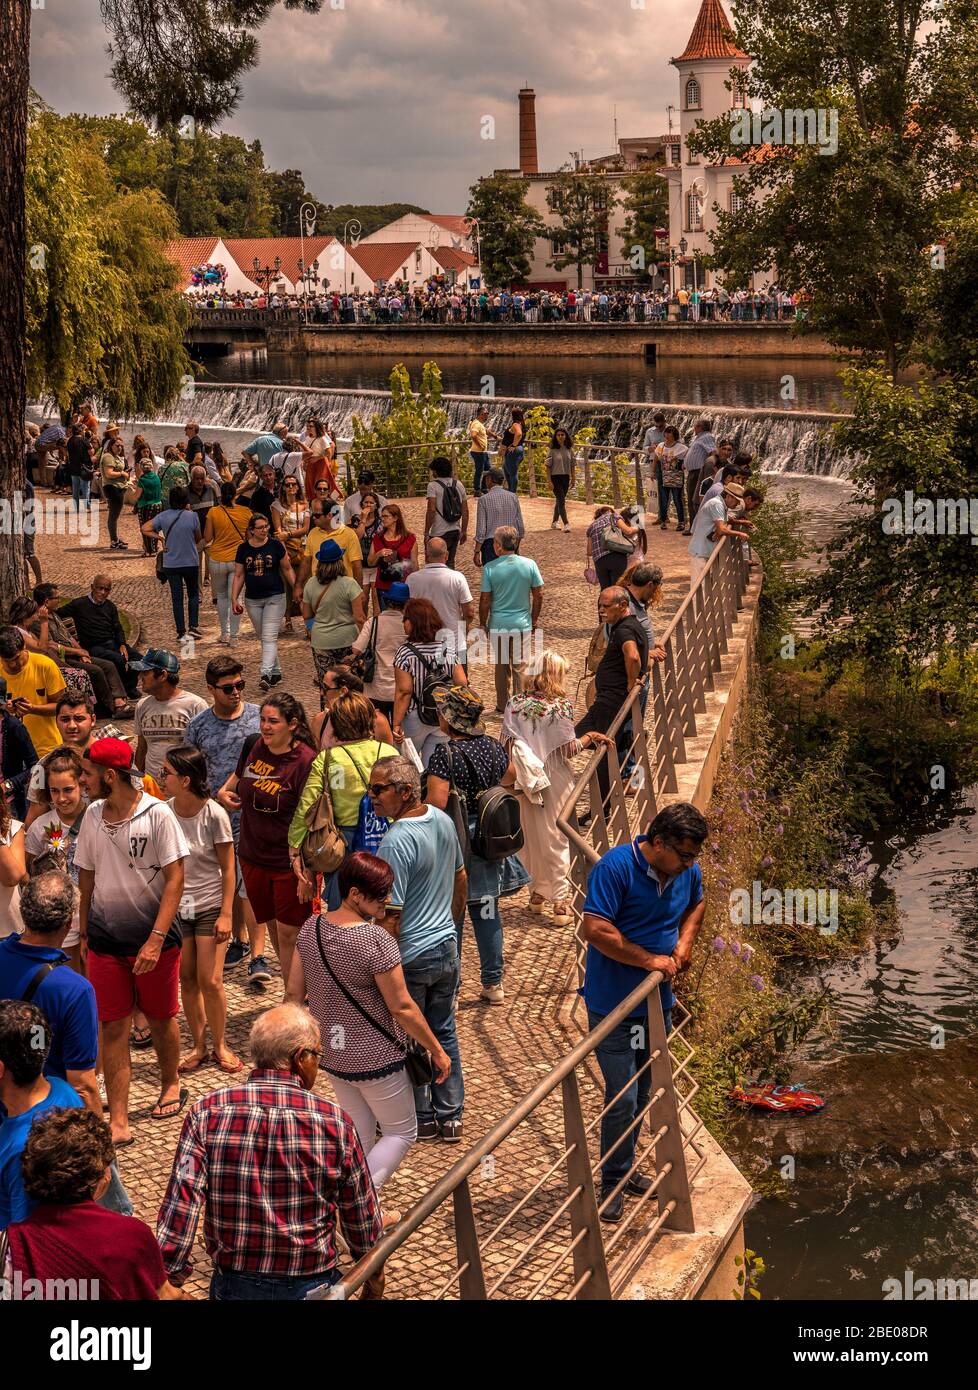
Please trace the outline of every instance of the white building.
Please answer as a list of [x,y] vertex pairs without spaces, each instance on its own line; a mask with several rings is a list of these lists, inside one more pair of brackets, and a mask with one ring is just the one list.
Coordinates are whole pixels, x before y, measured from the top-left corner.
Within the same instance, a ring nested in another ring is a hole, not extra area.
[[671,147],[669,165],[661,172],[669,186],[669,246],[678,250],[682,241],[686,241],[685,264],[676,265],[673,284],[711,288],[716,273],[703,271],[694,253],[703,256],[711,250],[710,233],[717,228],[716,206],[726,212],[738,211],[733,185],[742,161],[727,156],[712,164],[690,151],[688,140],[698,121],[713,121],[735,108],[748,106],[743,86],[737,80],[737,74],[746,73],[752,60],[737,44],[720,0],[702,0],[701,8],[684,52],[671,60],[679,75],[680,148]]
[[344,287],[368,291],[373,283],[346,247],[333,236],[275,238],[182,238],[169,244],[167,253],[181,271],[183,292],[193,294],[199,292],[192,282],[192,272],[205,264],[222,265],[227,272],[224,288],[227,293],[259,293],[269,289],[272,293],[287,294],[316,293],[328,288],[334,290]]

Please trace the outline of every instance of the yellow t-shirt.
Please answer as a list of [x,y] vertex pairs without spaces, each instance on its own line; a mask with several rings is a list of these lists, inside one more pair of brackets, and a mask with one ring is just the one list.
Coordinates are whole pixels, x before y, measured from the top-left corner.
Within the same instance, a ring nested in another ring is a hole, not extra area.
[[246,530],[253,514],[250,508],[240,505],[233,505],[229,507],[219,505],[212,508],[208,515],[210,520],[214,538],[208,551],[209,559],[223,563],[229,563],[234,561],[238,548],[246,541]]
[[344,525],[329,532],[317,527],[310,531],[305,544],[305,555],[315,563],[319,549],[326,540],[334,540],[344,552],[344,564],[348,577],[354,578],[353,563],[362,564],[362,552],[359,538],[353,529]]
[[478,453],[488,453],[488,435],[486,426],[480,419],[474,419],[470,425],[470,438],[472,451]]
[[[0,673],[6,680],[9,700],[26,699],[32,704],[53,704],[67,685],[62,673],[54,661],[39,653],[29,652],[27,661],[22,670],[14,675],[5,667]],[[41,758],[61,744],[62,740],[54,715],[46,716],[28,714],[22,719],[31,737],[37,756]]]

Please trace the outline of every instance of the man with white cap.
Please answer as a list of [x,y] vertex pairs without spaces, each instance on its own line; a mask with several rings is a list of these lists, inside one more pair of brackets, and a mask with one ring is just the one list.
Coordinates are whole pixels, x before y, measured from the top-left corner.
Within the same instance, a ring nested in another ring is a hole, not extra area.
[[696,514],[693,524],[689,546],[690,564],[690,588],[694,589],[715,548],[724,536],[732,536],[744,540],[746,533],[743,528],[752,528],[753,523],[743,518],[737,519],[735,525],[730,524],[730,510],[742,506],[745,491],[739,484],[729,481],[724,484],[723,495],[703,502]]

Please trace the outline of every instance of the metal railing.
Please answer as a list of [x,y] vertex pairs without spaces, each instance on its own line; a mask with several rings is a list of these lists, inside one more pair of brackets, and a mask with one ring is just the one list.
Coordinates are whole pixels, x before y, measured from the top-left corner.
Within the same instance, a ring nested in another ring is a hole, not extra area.
[[[448,1244],[443,1223],[451,1200],[454,1255],[444,1257],[433,1297],[444,1300],[454,1289],[461,1299],[517,1298],[606,1299],[620,1296],[663,1227],[690,1233],[696,1229],[690,1186],[707,1159],[695,1140],[703,1125],[691,1107],[698,1088],[689,1071],[694,1051],[684,1035],[690,1016],[676,1004],[672,1016],[680,1019],[667,1039],[659,989],[664,976],[655,971],[550,1070],[540,1083],[463,1156],[339,1283],[317,1297],[349,1299],[417,1234],[424,1231],[426,1273],[430,1276],[434,1249]],[[665,660],[653,664],[644,721],[638,687],[624,704],[608,732],[613,742],[587,757],[562,807],[557,822],[570,841],[576,950],[570,973],[584,978],[583,906],[589,869],[613,846],[626,843],[653,818],[660,796],[677,790],[677,768],[687,760],[688,741],[695,736],[741,608],[750,575],[743,542],[725,537],[661,637]],[[648,1057],[617,1094],[608,1098],[594,1064],[599,1045],[643,1007]],[[650,1092],[626,1130],[604,1148],[603,1123],[620,1098],[637,1081]],[[617,1225],[604,1225],[601,1218],[632,1177],[641,1172],[651,1180]],[[633,1133],[636,1153],[627,1173],[609,1188],[600,1179],[602,1167]],[[482,1177],[488,1163],[502,1170],[483,1201]],[[587,795],[591,813],[585,829],[577,809]],[[627,758],[635,763],[628,788],[621,777]],[[505,1149],[514,1138],[520,1145],[517,1156]],[[546,1109],[559,1101],[561,1121]],[[563,1133],[563,1145],[553,1143],[554,1131]],[[603,761],[609,787],[602,791]]]

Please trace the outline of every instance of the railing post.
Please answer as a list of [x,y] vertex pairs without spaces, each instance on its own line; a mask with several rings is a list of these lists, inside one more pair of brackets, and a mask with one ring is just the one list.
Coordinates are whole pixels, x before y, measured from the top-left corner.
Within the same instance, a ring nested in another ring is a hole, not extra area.
[[453,1205],[457,1255],[459,1268],[459,1295],[462,1300],[487,1300],[486,1286],[468,1179],[466,1177],[453,1192]]
[[572,1234],[586,1233],[573,1252],[575,1283],[591,1274],[576,1295],[579,1300],[611,1300],[612,1294],[602,1238],[588,1150],[586,1129],[580,1099],[576,1071],[571,1071],[562,1081],[562,1095],[568,1184],[570,1190],[581,1189],[569,1208]]
[[617,510],[621,507],[621,487],[618,468],[618,455],[613,452],[610,458],[611,476],[612,503]]
[[590,451],[586,449],[584,460],[585,494],[585,504],[592,505],[594,501],[593,488],[593,482],[591,472],[591,460]]
[[652,1092],[662,1091],[661,1099],[649,1113],[648,1120],[651,1132],[653,1124],[652,1115],[656,1115],[656,1126],[665,1125],[666,1132],[656,1145],[655,1156],[656,1169],[661,1170],[668,1166],[669,1170],[661,1180],[657,1193],[660,1213],[667,1203],[672,1202],[676,1205],[664,1222],[665,1226],[677,1231],[690,1232],[695,1231],[695,1225],[671,1060],[661,1004],[660,989],[655,989],[649,995],[647,1008],[651,1064],[650,1068]]

